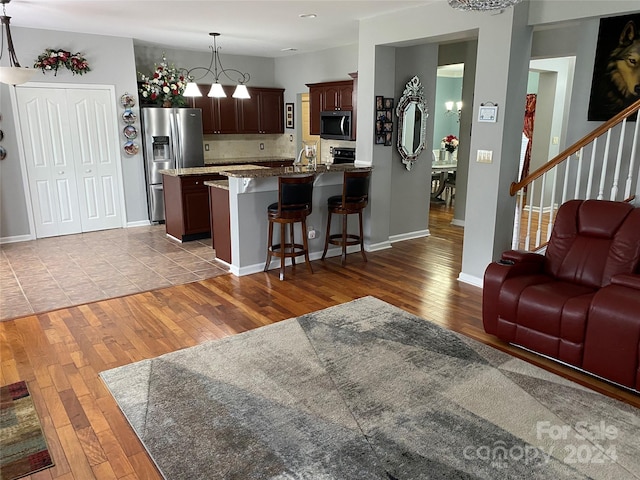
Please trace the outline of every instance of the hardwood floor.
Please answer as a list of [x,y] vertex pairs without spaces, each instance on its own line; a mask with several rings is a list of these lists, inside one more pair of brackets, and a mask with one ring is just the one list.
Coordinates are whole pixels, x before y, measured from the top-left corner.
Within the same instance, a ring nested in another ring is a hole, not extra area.
[[286,319],[368,295],[372,295],[422,317],[528,360],[611,396],[640,407],[640,397],[498,341],[483,332],[481,321],[481,290],[456,281],[460,268],[462,245],[462,229],[450,225],[450,207],[434,205],[432,209],[431,237],[395,243],[391,249],[370,253],[366,264],[358,254],[348,255],[346,268],[341,267],[339,257],[313,263],[314,275],[301,264],[293,272],[287,271],[287,281],[279,282],[276,271],[240,277],[225,275],[198,282],[68,308],[0,323],[0,384],[26,380],[37,408],[56,466],[28,477],[32,479],[161,479],[160,475],[98,376],[101,371]]

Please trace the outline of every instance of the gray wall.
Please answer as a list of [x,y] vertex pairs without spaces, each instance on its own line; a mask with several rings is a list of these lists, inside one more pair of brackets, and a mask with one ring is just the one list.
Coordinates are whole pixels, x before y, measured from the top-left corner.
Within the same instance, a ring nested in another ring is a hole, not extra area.
[[397,48],[396,56],[394,104],[398,103],[407,82],[416,74],[424,87],[426,104],[429,108],[429,116],[426,120],[427,124],[427,145],[409,172],[405,167],[397,150],[397,119],[394,114],[394,135],[392,147],[383,147],[391,154],[389,158],[392,168],[389,188],[391,193],[390,203],[391,215],[389,233],[391,237],[412,237],[426,234],[428,227],[429,206],[431,179],[431,140],[434,130],[433,107],[435,100],[438,47],[435,43],[413,47]]
[[[22,64],[31,66],[36,58],[48,47],[63,48],[73,52],[80,51],[88,61],[91,71],[83,75],[72,75],[67,69],[59,70],[56,77],[50,72],[46,74],[37,73],[32,82],[59,85],[83,84],[114,85],[117,103],[121,94],[136,92],[136,79],[132,39],[12,27],[12,37],[17,49],[18,57]],[[7,148],[11,148],[11,158],[0,163],[0,202],[1,206],[0,227],[0,239],[23,239],[31,234],[27,212],[27,205],[23,188],[23,179],[17,154],[16,133],[14,129],[14,114],[9,102],[10,87],[2,84],[0,88],[3,127],[7,136]],[[127,222],[131,223],[147,221],[146,195],[144,187],[144,172],[141,154],[130,156],[121,151],[121,161]],[[121,112],[122,108],[118,102],[116,112]]]

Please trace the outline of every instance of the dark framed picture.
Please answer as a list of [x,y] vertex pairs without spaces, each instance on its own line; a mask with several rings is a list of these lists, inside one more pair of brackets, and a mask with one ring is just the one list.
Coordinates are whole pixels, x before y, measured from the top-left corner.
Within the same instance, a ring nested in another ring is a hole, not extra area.
[[392,98],[384,98],[384,108],[387,109],[392,109],[394,104],[394,99]]
[[376,96],[376,110],[383,110],[384,106],[384,97],[382,96]]
[[383,125],[383,131],[386,132],[392,132],[393,128],[393,123],[391,122],[385,122]]
[[294,127],[294,104],[292,103],[286,103],[285,106],[285,127],[289,129],[293,129]]
[[[588,112],[588,121],[607,121],[638,99],[637,89],[640,84],[640,71],[637,64],[637,58],[640,53],[640,14],[603,18],[600,21]],[[635,116],[628,119],[635,120]]]
[[392,134],[391,132],[387,132],[386,134],[385,132],[385,140],[384,145],[387,146],[391,146],[392,144]]
[[385,134],[377,134],[375,137],[375,144],[379,144],[384,145],[385,143]]

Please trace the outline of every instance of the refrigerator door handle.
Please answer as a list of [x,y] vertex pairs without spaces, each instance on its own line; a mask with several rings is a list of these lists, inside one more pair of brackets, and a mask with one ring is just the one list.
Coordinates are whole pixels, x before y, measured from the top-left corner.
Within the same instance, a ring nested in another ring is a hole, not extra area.
[[180,123],[177,117],[177,112],[173,111],[170,117],[172,140],[172,146],[174,151],[174,155],[176,163],[175,167],[176,169],[183,168],[184,160],[182,154],[182,150],[180,142],[180,129],[179,127]]

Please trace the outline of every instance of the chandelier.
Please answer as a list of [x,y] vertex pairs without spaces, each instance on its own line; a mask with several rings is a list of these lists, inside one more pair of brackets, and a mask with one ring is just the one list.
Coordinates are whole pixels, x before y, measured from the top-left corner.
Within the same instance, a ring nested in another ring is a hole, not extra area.
[[[223,68],[219,55],[219,51],[221,47],[217,47],[216,39],[221,33],[209,33],[213,38],[213,43],[210,47],[212,55],[209,67],[194,67],[188,71],[188,77],[192,78],[192,72],[199,70],[204,70],[203,75],[198,78],[198,80],[203,78],[209,74],[213,75],[214,80],[209,91],[208,96],[218,98],[226,97],[223,87],[219,82],[220,77],[223,75],[233,82],[237,82],[235,90],[232,96],[240,99],[251,98],[245,84],[249,81],[250,77],[249,73],[243,73],[235,69],[227,69]],[[203,95],[194,80],[188,82],[183,95],[187,97],[198,97]]]
[[36,70],[20,66],[15,51],[10,30],[10,17],[6,15],[5,5],[12,0],[0,0],[3,9],[3,13],[0,17],[2,27],[0,49],[0,60],[4,52],[4,43],[6,38],[9,61],[9,66],[0,66],[0,82],[5,84],[16,85],[29,81],[36,72]]
[[493,11],[497,10],[501,11],[516,4],[521,2],[523,0],[447,0],[450,6],[456,9],[468,11]]

